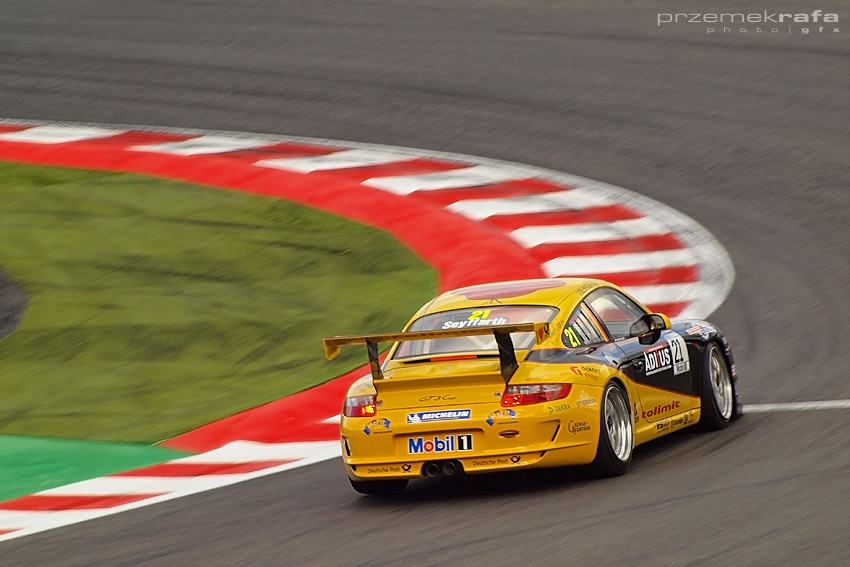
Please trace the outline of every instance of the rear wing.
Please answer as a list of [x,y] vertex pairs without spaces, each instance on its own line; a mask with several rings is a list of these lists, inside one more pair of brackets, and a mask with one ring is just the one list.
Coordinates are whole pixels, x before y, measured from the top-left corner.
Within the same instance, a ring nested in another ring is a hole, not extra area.
[[341,350],[342,345],[366,344],[372,377],[376,380],[383,379],[378,353],[377,343],[450,338],[493,334],[497,343],[502,377],[507,382],[519,366],[510,333],[535,332],[535,344],[541,344],[548,335],[549,324],[545,322],[502,325],[489,327],[476,327],[457,329],[403,332],[397,333],[348,336],[338,336],[323,339],[324,352],[328,360],[335,358]]

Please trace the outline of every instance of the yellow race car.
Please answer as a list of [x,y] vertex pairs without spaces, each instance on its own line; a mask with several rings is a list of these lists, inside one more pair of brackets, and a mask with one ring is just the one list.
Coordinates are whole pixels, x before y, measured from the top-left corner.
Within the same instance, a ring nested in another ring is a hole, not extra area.
[[[342,455],[353,488],[363,494],[387,494],[402,491],[410,480],[427,476],[486,473],[524,468],[590,465],[602,475],[620,475],[628,470],[634,447],[676,430],[696,424],[707,430],[724,428],[739,413],[736,372],[727,338],[713,325],[697,320],[671,322],[665,315],[652,312],[615,285],[600,280],[563,278],[490,283],[448,291],[423,306],[400,333],[332,337],[324,340],[325,355],[331,360],[344,345],[365,344],[372,374],[355,381],[346,395],[341,418]],[[394,342],[384,362],[380,363],[378,343]]]

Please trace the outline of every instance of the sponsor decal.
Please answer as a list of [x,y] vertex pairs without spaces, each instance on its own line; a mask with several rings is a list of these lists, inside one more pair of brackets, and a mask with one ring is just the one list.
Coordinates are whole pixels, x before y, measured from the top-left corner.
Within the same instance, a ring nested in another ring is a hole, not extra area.
[[537,342],[542,342],[546,336],[546,332],[545,328],[539,328],[536,330],[536,334]]
[[372,474],[379,474],[402,473],[402,467],[395,465],[384,465],[386,466],[370,467],[366,467],[367,473]]
[[[517,463],[519,460],[519,456],[514,456],[510,458],[504,457],[498,457],[490,458],[479,460],[472,460],[472,466],[476,467],[497,466],[501,466],[513,464]],[[516,461],[512,460],[516,457]]]
[[656,434],[671,431],[688,425],[694,423],[695,419],[694,411],[690,411],[682,415],[664,419],[656,423]]
[[591,427],[587,421],[573,421],[571,420],[568,424],[568,431],[574,435],[583,432],[591,430]]
[[435,436],[432,438],[426,439],[422,437],[408,438],[408,450],[409,454],[437,453],[461,451],[472,451],[472,434],[465,435],[447,435],[443,437]]
[[675,332],[668,332],[661,335],[666,339],[666,342],[650,349],[644,351],[644,359],[646,376],[650,376],[654,374],[672,369],[674,375],[682,374],[690,369],[687,347],[683,338]]
[[504,325],[508,323],[507,319],[503,317],[498,317],[491,319],[479,319],[459,321],[448,321],[443,323],[442,329],[460,329],[481,326],[491,326]]
[[579,398],[575,403],[576,407],[591,406],[595,406],[598,402],[594,399],[589,396],[584,390],[582,392]]
[[595,380],[601,376],[602,372],[597,368],[593,366],[587,365],[578,365],[570,367],[572,372],[577,375],[590,378]]
[[450,401],[454,400],[456,396],[446,395],[431,395],[427,396],[419,397],[419,401],[424,403],[425,402]]
[[572,409],[571,408],[570,404],[566,403],[560,403],[562,404],[552,405],[548,406],[549,415],[565,411]]
[[687,334],[694,336],[700,336],[704,340],[708,339],[709,335],[709,330],[699,325],[695,325],[686,329]]
[[409,472],[411,469],[412,468],[410,464],[403,464],[402,466],[402,470],[405,472]]
[[[516,412],[514,410],[507,408],[503,408],[490,413],[486,421],[488,425],[492,426],[499,420],[515,420],[516,416]],[[505,424],[505,421],[499,421],[500,424]],[[515,421],[509,421],[506,423],[515,423]]]
[[670,403],[665,405],[657,405],[653,408],[647,411],[643,411],[641,415],[643,419],[649,419],[656,416],[676,410],[680,407],[680,401],[675,400]]
[[458,410],[444,410],[410,413],[406,415],[406,424],[415,424],[446,421],[465,420],[471,419],[471,409],[460,409]]
[[[390,432],[389,428],[391,423],[389,419],[383,418],[379,419],[375,419],[367,423],[364,428],[364,432],[368,435],[375,433],[386,433]],[[376,431],[380,429],[384,431]]]
[[580,294],[582,294],[588,291],[596,286],[596,284],[592,282],[589,282],[584,284],[575,291],[575,293]]
[[668,370],[672,368],[672,359],[669,346],[666,343],[645,351],[644,352],[644,359],[646,375],[650,376],[660,372]]
[[673,368],[673,374],[677,375],[690,371],[690,366],[689,355],[685,341],[678,333],[669,330],[666,335],[672,356]]
[[558,321],[550,325],[550,332],[553,336],[557,336],[560,335],[560,332],[564,324],[564,321]]

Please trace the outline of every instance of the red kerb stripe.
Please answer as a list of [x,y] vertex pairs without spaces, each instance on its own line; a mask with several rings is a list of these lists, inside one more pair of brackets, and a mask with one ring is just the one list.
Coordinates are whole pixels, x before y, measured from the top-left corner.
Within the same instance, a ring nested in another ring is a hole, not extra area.
[[566,256],[605,255],[648,252],[652,251],[681,249],[686,247],[672,234],[656,235],[615,240],[571,243],[556,243],[542,244],[529,249],[532,256],[542,262]]
[[458,164],[437,161],[425,159],[417,159],[411,156],[398,155],[400,161],[377,165],[337,169],[330,171],[317,171],[316,174],[333,174],[353,181],[360,182],[377,177],[386,177],[424,174],[441,172],[461,168]]
[[0,124],[0,134],[20,131],[25,130],[30,128],[29,126],[9,125],[4,125]]
[[529,213],[510,215],[495,215],[484,219],[484,223],[507,231],[514,230],[528,226],[546,226],[566,224],[603,223],[621,220],[629,220],[643,218],[641,214],[622,205],[616,205],[592,207],[574,211],[563,211],[539,213]]
[[127,148],[138,146],[153,145],[175,142],[179,142],[196,137],[188,135],[148,132],[132,131],[94,140],[84,140],[81,142],[104,144],[112,146],[120,146]]
[[4,510],[25,511],[53,511],[70,510],[101,509],[110,508],[158,496],[164,493],[146,493],[144,494],[112,495],[105,496],[101,495],[94,496],[80,495],[50,495],[38,494],[26,496],[0,503],[0,509]]
[[345,148],[340,148],[320,147],[294,143],[274,143],[263,148],[240,150],[216,154],[217,157],[224,157],[242,160],[252,163],[263,160],[308,157],[326,155],[340,151]]
[[[440,206],[447,206],[458,201],[474,199],[484,199],[507,198],[564,191],[573,188],[538,179],[531,178],[519,180],[514,180],[474,187],[415,192],[412,196]],[[455,164],[453,168],[469,167]]]
[[212,475],[237,474],[254,472],[268,468],[285,464],[295,461],[297,459],[260,461],[241,463],[165,463],[114,474],[110,476],[137,477],[190,477]]
[[682,301],[683,302],[659,303],[647,304],[647,306],[652,312],[659,313],[663,313],[667,315],[671,318],[674,318],[680,315],[690,304],[690,302]]
[[587,274],[579,274],[575,277],[585,277],[602,279],[623,287],[691,283],[699,281],[698,266],[677,266],[652,270],[643,270],[630,272]]

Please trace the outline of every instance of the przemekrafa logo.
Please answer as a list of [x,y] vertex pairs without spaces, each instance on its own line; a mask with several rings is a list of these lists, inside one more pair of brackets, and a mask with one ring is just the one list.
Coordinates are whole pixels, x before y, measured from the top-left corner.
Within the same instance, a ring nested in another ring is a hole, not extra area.
[[469,420],[471,416],[471,409],[460,409],[458,410],[444,410],[410,413],[406,415],[406,424],[414,424],[445,421]]
[[704,26],[705,34],[747,34],[773,34],[784,33],[805,35],[809,34],[840,33],[839,21],[841,17],[836,13],[826,13],[818,9],[810,12],[800,12],[792,13],[767,10],[751,12],[657,13],[657,27],[679,24],[695,24]]

